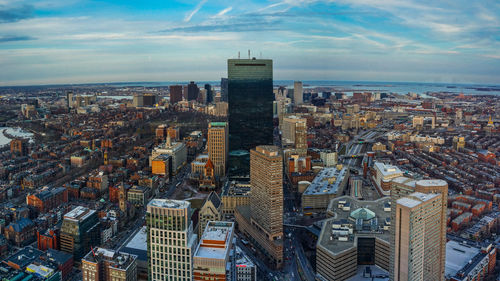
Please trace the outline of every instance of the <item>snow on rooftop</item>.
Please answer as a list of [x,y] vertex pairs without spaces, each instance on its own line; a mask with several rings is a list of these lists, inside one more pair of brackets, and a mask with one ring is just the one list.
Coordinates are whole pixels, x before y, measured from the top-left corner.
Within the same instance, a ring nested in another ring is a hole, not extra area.
[[437,179],[431,179],[427,180],[421,180],[417,181],[417,185],[422,186],[442,186],[447,185],[447,182],[443,180]]
[[412,208],[420,204],[421,202],[417,200],[416,200],[406,197],[402,198],[397,200],[397,204],[408,207],[408,208]]
[[96,212],[95,211],[82,206],[77,206],[72,210],[64,215],[64,218],[67,219],[79,221],[85,219],[92,214]]
[[[204,258],[221,259],[225,259],[228,255],[231,244],[232,235],[234,228],[234,223],[230,222],[220,222],[210,221],[207,225],[200,240],[198,247],[193,257]],[[224,247],[220,246],[224,245]]]
[[304,193],[306,195],[311,195],[332,194],[337,193],[339,186],[342,182],[345,176],[347,171],[347,167],[343,167],[340,171],[335,167],[331,167],[329,168],[323,168],[316,176],[313,180],[311,184],[309,185]]
[[456,241],[451,240],[446,243],[446,248],[445,271],[445,276],[455,276],[457,272],[463,268],[464,266],[478,254],[480,253],[480,249],[472,246],[462,244]]
[[135,249],[142,250],[147,250],[147,231],[146,226],[143,226],[136,234],[128,243],[125,247]]
[[401,174],[402,176],[402,171],[396,166],[379,162],[375,162],[374,165],[376,170],[380,171],[383,176],[383,177],[396,175],[397,174]]
[[433,193],[425,193],[415,192],[411,194],[410,195],[410,196],[418,198],[420,201],[424,202],[434,198],[440,195]]
[[161,199],[154,199],[150,201],[148,205],[151,206],[165,208],[170,208],[181,209],[186,208],[190,206],[190,202],[181,200]]

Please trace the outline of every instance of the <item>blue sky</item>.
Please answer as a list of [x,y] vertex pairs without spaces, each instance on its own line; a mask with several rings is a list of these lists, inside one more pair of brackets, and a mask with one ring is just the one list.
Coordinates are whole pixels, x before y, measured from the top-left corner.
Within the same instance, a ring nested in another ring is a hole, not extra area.
[[162,81],[217,80],[226,75],[226,59],[237,57],[239,50],[245,58],[249,48],[254,56],[274,59],[274,79],[314,80],[410,81],[500,84],[500,1],[494,0],[471,1],[467,0],[284,0],[280,1],[206,0],[161,1],[101,0],[0,0],[0,85],[15,85],[128,81]]

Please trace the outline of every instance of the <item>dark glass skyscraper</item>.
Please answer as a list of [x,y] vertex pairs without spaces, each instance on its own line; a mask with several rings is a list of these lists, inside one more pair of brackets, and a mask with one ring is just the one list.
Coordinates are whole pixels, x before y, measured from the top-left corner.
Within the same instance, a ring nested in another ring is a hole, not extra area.
[[188,90],[187,99],[188,101],[195,100],[198,98],[199,90],[198,86],[192,80],[189,85],[188,83]]
[[247,175],[249,171],[249,150],[260,145],[269,145],[273,144],[273,73],[272,60],[257,59],[228,59],[228,91],[229,113],[229,172],[230,176],[239,175]]

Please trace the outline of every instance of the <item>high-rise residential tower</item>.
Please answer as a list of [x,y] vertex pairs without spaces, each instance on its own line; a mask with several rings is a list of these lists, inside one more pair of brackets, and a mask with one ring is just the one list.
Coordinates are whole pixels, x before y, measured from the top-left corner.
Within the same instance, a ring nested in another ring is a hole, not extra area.
[[193,253],[197,244],[197,236],[193,231],[193,227],[191,219],[192,211],[189,201],[184,201],[164,199],[152,199],[147,206],[146,220],[148,232],[147,245],[148,243],[148,276],[149,280],[184,281],[192,280],[192,259]]
[[283,238],[283,157],[278,147],[274,146],[258,146],[250,151],[250,179],[252,188],[250,200],[250,206],[238,206],[235,214],[239,227],[241,231],[248,234],[259,246],[270,259],[271,262],[277,267],[281,267],[283,259],[282,236]]
[[272,60],[266,59],[228,59],[228,78],[229,126],[230,175],[244,175],[248,174],[249,168],[249,150],[259,145],[271,145],[273,142],[273,67]]
[[[396,208],[399,199],[406,197],[413,193],[417,192],[425,194],[429,194],[434,193],[439,195],[439,216],[434,216],[434,222],[438,225],[436,229],[439,239],[432,244],[432,249],[426,246],[424,249],[426,253],[435,256],[434,264],[430,267],[428,266],[424,268],[426,276],[432,276],[432,278],[422,280],[433,280],[440,281],[444,280],[446,241],[447,202],[448,190],[448,185],[446,181],[436,179],[424,180],[415,180],[404,177],[397,177],[392,180],[391,185],[391,222],[395,222],[397,213]],[[406,270],[400,266],[396,268],[397,257],[398,253],[395,247],[391,248],[390,263],[390,273],[391,281],[395,279],[400,270]],[[396,245],[397,234],[396,227],[391,227],[391,245]]]
[[295,81],[294,84],[293,95],[295,107],[296,106],[303,104],[303,85],[301,81]]
[[182,85],[172,85],[169,87],[170,95],[170,104],[174,104],[180,101],[182,101],[182,92],[183,90]]
[[398,199],[394,207],[396,215],[394,223],[395,241],[393,245],[395,254],[394,269],[393,281],[414,281],[443,280],[443,275],[440,271],[441,231],[442,224],[440,220],[441,216],[442,195],[438,193],[424,193],[416,192],[405,197]]
[[299,155],[304,156],[307,154],[307,120],[294,115],[286,117],[283,118],[282,135],[283,144],[289,144],[293,145],[295,149],[299,152]]
[[209,158],[212,162],[214,166],[214,174],[219,177],[225,175],[227,165],[228,157],[228,126],[226,122],[210,122],[208,130],[208,139],[207,141]]
[[213,93],[212,88],[210,84],[206,84],[205,83],[204,88],[206,91],[206,101],[207,103],[211,103],[213,100]]
[[191,81],[187,86],[187,100],[189,101],[198,99],[199,89],[196,83],[193,82],[195,81]]
[[220,92],[221,94],[221,101],[226,101],[227,103],[228,97],[228,79],[226,78],[221,78]]

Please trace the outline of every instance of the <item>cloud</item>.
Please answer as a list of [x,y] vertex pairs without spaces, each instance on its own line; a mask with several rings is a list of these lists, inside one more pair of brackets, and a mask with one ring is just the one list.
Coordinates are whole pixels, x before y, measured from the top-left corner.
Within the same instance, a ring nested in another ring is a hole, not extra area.
[[220,17],[231,11],[233,9],[232,7],[228,7],[224,9],[219,12],[216,16],[216,17]]
[[36,38],[29,36],[0,36],[0,43],[14,42],[18,41],[22,41],[35,40]]
[[278,20],[270,22],[257,22],[250,24],[246,22],[236,23],[222,23],[204,24],[171,28],[158,31],[164,33],[185,32],[189,33],[204,32],[241,32],[260,31],[281,30],[276,24],[280,21],[276,21]]
[[16,6],[12,6],[0,5],[0,23],[4,23],[15,22],[25,19],[32,18],[34,13],[34,9],[32,5],[23,4],[25,5]]
[[202,7],[207,1],[208,0],[201,0],[196,6],[194,10],[187,14],[185,18],[184,17],[184,22],[189,22],[192,18]]

